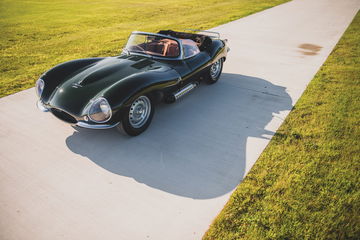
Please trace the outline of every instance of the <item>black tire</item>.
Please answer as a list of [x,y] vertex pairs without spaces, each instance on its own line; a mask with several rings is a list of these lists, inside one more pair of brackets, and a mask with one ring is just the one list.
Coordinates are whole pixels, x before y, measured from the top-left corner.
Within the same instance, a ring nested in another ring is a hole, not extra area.
[[127,108],[122,117],[121,122],[117,127],[117,129],[131,136],[136,136],[140,134],[146,130],[149,126],[152,120],[154,113],[154,105],[152,100],[149,96],[143,95],[133,101],[131,105]]
[[[208,84],[213,84],[217,82],[220,77],[220,76],[222,72],[223,64],[223,58],[219,59],[210,66],[207,73],[206,79]],[[213,70],[216,69],[215,71]]]

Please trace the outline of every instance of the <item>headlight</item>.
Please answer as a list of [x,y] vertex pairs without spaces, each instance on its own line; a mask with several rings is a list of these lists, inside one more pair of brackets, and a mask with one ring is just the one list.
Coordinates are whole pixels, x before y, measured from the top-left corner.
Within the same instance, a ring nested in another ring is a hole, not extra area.
[[41,95],[43,91],[45,84],[43,80],[42,79],[38,79],[36,82],[35,87],[36,92],[39,98],[40,96],[41,98]]
[[91,104],[88,114],[88,117],[93,121],[98,123],[102,123],[108,121],[111,117],[112,113],[111,108],[108,102],[105,98],[102,97],[97,99]]

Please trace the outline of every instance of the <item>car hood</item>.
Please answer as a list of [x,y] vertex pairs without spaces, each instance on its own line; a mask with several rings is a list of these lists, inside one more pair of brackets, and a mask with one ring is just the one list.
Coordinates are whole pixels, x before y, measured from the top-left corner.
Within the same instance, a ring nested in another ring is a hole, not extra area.
[[89,102],[91,100],[102,95],[103,91],[109,88],[114,84],[124,80],[132,76],[148,71],[152,71],[156,70],[161,71],[165,71],[170,68],[167,65],[143,56],[127,55],[123,55],[118,57],[109,57],[97,62],[84,67],[67,76],[62,83],[56,87],[51,96],[48,103],[50,106],[64,110],[74,115],[79,116],[84,115],[83,110]]

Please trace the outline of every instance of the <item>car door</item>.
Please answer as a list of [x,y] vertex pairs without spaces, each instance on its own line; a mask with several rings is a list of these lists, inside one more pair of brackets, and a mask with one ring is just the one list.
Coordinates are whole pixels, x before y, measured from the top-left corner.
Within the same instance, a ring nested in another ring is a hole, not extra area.
[[175,60],[171,61],[171,65],[179,74],[182,78],[178,87],[182,87],[193,81],[198,79],[202,73],[204,69],[211,60],[209,53],[205,51],[200,51],[195,42],[189,39],[182,39],[182,44],[184,56],[184,60]]
[[201,76],[202,72],[207,65],[207,64],[210,60],[210,55],[205,51],[200,51],[197,44],[193,41],[189,39],[184,39],[182,41],[184,56],[184,61],[191,70],[192,74],[191,79],[187,79],[186,82],[190,82]]

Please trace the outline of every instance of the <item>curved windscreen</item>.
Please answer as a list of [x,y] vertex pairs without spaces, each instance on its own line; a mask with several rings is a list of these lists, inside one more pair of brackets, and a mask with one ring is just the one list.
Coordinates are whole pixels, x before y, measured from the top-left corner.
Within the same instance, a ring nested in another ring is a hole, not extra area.
[[153,35],[141,34],[137,33],[131,35],[129,39],[125,48],[130,52],[141,53],[157,56],[174,58],[180,55],[179,45],[177,41],[164,37]]

